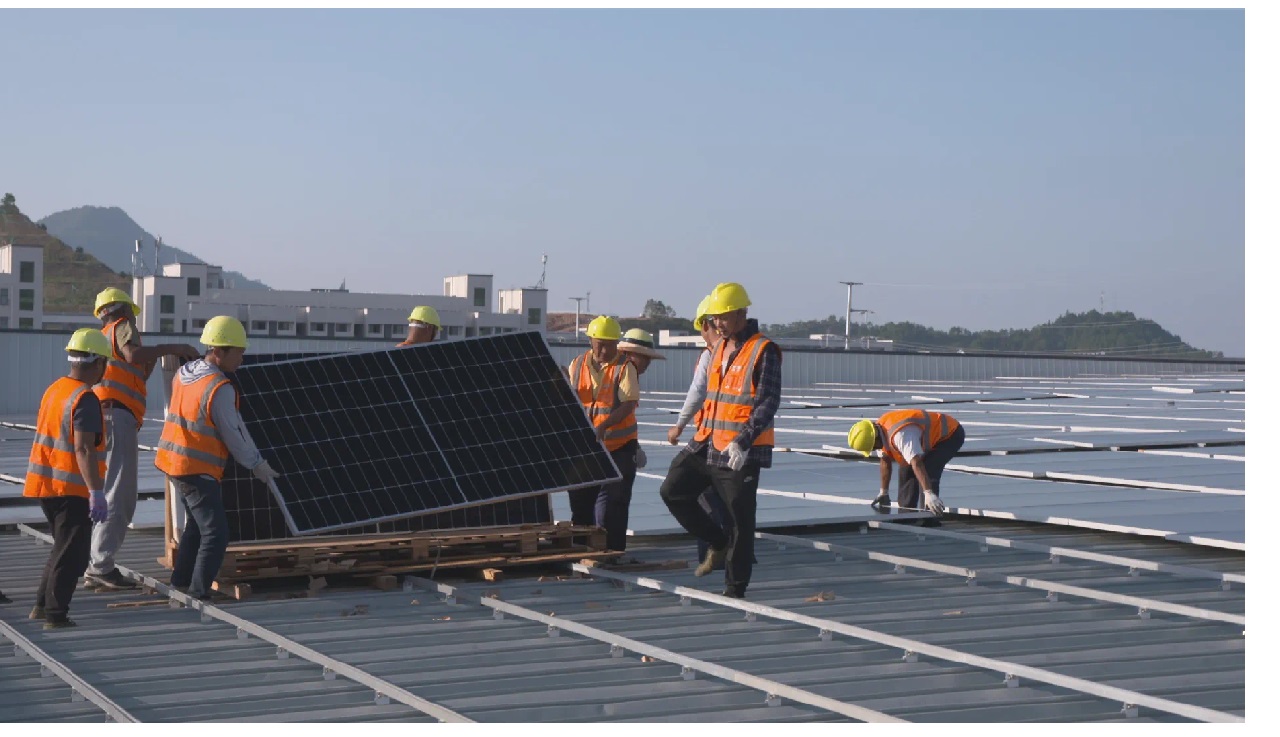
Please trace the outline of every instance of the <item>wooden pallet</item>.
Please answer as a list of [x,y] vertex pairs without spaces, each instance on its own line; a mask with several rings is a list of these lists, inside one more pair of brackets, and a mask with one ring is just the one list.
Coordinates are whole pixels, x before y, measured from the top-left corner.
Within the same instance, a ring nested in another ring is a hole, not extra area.
[[[317,536],[234,544],[228,548],[218,575],[223,585],[249,580],[299,576],[321,576],[331,574],[364,574],[383,575],[446,568],[493,568],[617,556],[606,549],[604,530],[593,526],[576,526],[564,522],[556,524],[526,525],[354,536]],[[169,550],[160,563],[172,567],[173,551]]]

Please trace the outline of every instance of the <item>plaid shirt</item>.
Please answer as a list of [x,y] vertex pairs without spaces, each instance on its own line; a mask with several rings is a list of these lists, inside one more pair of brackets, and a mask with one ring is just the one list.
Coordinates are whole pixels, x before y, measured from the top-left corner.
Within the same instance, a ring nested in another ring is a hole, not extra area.
[[[743,430],[735,441],[739,446],[748,448],[747,462],[758,464],[761,468],[769,468],[772,464],[772,446],[755,446],[751,444],[770,424],[780,404],[781,388],[781,351],[775,342],[769,350],[762,351],[753,372],[756,378],[757,390],[750,415]],[[707,441],[691,440],[686,447],[690,452],[699,453],[705,448],[708,465],[712,465],[727,468],[729,463],[728,451],[718,451]],[[750,319],[745,329],[733,337],[740,347],[747,339],[759,332],[757,320]],[[730,363],[738,355],[736,351],[729,356]]]

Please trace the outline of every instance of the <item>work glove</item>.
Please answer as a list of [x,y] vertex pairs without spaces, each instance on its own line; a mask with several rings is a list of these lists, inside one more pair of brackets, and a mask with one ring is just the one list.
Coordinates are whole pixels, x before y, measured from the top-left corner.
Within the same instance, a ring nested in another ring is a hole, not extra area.
[[871,506],[879,508],[887,509],[891,507],[891,502],[888,491],[887,489],[881,489],[878,495],[871,504]]
[[741,449],[735,441],[729,444],[728,453],[729,458],[728,463],[729,469],[735,471],[742,469],[746,462],[747,458],[747,452]]
[[644,468],[647,464],[647,456],[641,447],[637,447],[635,455],[635,464],[637,469]]
[[274,470],[266,460],[264,460],[252,469],[253,476],[264,484],[268,484],[271,480],[279,477],[281,474]]
[[104,523],[108,519],[109,507],[105,496],[105,492],[101,490],[90,490],[90,518],[93,523]]
[[673,426],[668,430],[667,437],[669,444],[676,445],[682,433],[683,428],[677,425],[678,426]]
[[924,507],[929,511],[936,515],[940,515],[944,513],[946,509],[945,505],[941,501],[937,494],[931,491],[925,489],[924,494]]

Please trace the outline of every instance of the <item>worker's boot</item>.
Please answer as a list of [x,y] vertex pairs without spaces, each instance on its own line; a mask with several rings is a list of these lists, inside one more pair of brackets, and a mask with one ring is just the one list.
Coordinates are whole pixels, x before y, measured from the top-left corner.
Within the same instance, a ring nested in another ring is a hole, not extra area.
[[719,549],[710,546],[706,557],[695,570],[695,576],[701,577],[709,574],[718,568],[722,568],[725,562],[727,553],[727,547]]

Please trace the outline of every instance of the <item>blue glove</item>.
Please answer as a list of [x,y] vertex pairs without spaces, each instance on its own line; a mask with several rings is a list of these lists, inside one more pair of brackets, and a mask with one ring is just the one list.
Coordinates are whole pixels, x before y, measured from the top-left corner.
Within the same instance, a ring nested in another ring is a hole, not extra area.
[[90,490],[90,518],[93,523],[103,523],[107,520],[109,510],[104,490]]

